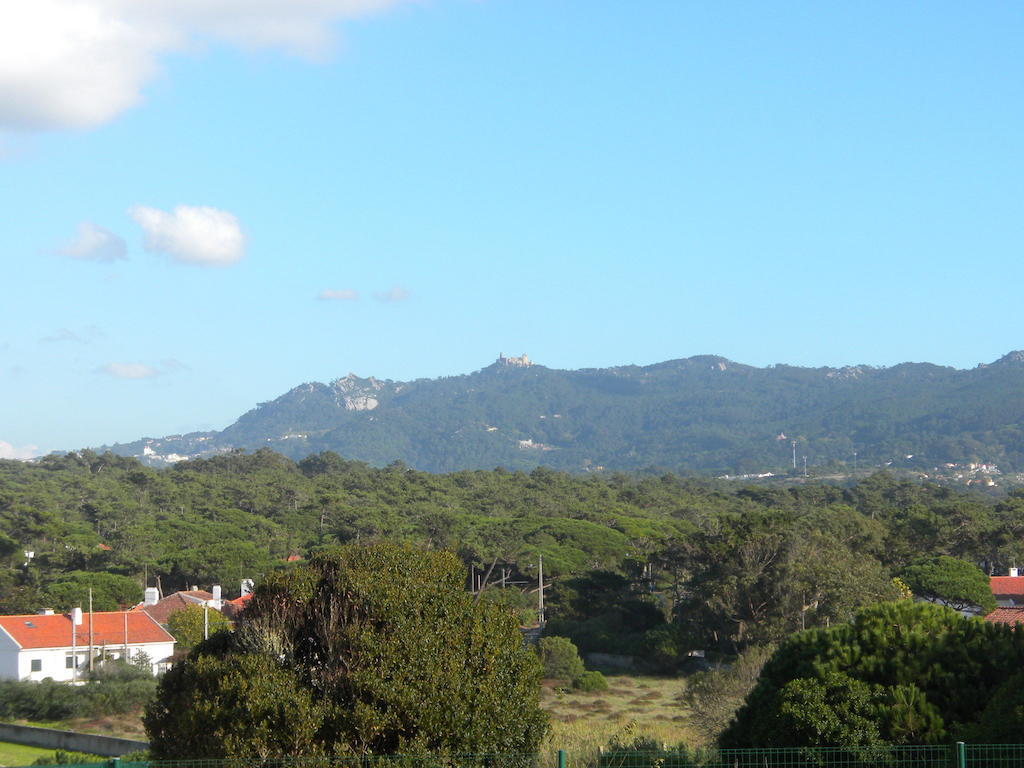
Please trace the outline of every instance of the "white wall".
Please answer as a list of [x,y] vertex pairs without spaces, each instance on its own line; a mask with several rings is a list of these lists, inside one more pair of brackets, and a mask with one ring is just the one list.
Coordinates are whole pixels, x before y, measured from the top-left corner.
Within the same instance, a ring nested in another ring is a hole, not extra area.
[[[70,681],[76,677],[74,670],[67,667],[66,660],[71,652],[71,648],[47,649],[28,649],[19,651],[2,647],[2,638],[0,638],[0,678],[40,681],[49,678],[58,681]],[[142,650],[149,655],[153,663],[151,671],[154,675],[167,669],[166,665],[161,665],[162,661],[173,653],[174,643],[130,644],[128,648],[131,658]],[[78,665],[77,679],[81,679],[88,672],[88,647],[79,646],[76,650]],[[107,647],[107,654],[118,659],[123,653],[123,646]],[[31,663],[33,659],[39,659],[41,670],[32,672]],[[101,648],[95,648],[95,656],[99,655]]]

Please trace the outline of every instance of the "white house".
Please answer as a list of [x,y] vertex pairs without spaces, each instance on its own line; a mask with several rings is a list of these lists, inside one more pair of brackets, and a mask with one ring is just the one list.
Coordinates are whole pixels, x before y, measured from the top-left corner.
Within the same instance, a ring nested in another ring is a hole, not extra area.
[[151,617],[143,612],[99,612],[84,615],[78,607],[69,614],[54,614],[50,612],[34,615],[0,616],[0,679],[72,681],[79,678],[88,669],[90,652],[94,660],[102,658],[134,658],[143,651],[151,661],[152,672],[156,674],[167,669],[174,650],[175,639]]

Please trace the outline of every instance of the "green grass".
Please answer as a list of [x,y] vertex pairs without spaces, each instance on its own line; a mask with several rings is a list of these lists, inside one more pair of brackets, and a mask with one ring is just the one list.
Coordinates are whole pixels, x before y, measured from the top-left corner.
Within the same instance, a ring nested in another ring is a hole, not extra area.
[[4,742],[0,742],[0,765],[5,766],[22,766],[29,765],[37,759],[41,757],[54,757],[54,751],[45,749]]
[[649,738],[657,743],[675,745],[683,742],[693,746],[704,740],[688,722],[687,709],[677,700],[685,685],[685,678],[612,674],[607,676],[609,690],[585,693],[559,688],[547,682],[542,690],[541,704],[551,717],[551,729],[544,746],[545,755],[563,749],[574,754],[595,755],[613,739],[628,742],[639,737]]

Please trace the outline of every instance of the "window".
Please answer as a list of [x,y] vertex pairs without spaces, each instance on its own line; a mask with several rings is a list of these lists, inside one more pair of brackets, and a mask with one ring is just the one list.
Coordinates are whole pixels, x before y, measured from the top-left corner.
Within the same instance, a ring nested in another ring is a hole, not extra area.
[[67,669],[71,669],[75,668],[75,657],[72,655],[68,655],[66,658],[66,663],[65,665]]
[[42,659],[32,659],[30,662],[30,672],[37,672],[41,671],[42,665]]

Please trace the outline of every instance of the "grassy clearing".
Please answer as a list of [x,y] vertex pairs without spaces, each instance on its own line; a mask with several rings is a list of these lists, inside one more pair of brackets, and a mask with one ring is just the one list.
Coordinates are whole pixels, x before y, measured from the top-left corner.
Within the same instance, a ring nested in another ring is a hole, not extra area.
[[45,749],[27,746],[6,742],[0,742],[0,766],[22,766],[29,765],[37,759],[41,757],[54,758],[54,751]]
[[685,685],[684,678],[625,675],[607,675],[609,690],[583,693],[561,688],[547,681],[542,690],[541,704],[551,717],[551,731],[546,741],[544,752],[553,754],[562,748],[572,755],[589,758],[614,739],[630,743],[636,738],[647,738],[659,744],[677,745],[681,742],[691,745],[702,743],[702,737],[688,724],[687,711],[677,700]]
[[78,718],[61,721],[45,722],[15,721],[22,724],[87,733],[146,741],[147,737],[142,722],[142,709],[138,711],[94,718]]

